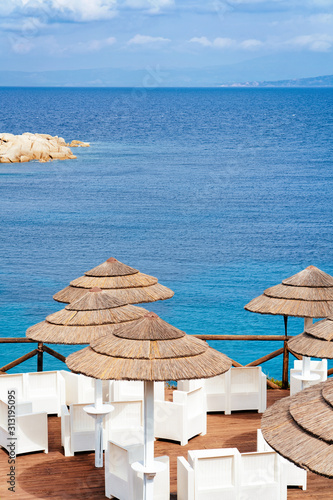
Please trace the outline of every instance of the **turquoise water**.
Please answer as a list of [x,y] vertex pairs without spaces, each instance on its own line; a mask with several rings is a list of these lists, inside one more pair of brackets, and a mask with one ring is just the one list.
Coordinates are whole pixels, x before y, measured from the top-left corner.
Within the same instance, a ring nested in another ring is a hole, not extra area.
[[[332,228],[332,175],[333,89],[11,89],[1,88],[0,93],[0,130],[17,134],[27,131],[51,134],[91,142],[91,148],[75,150],[78,160],[41,164],[36,162],[0,166],[0,281],[0,337],[24,336],[27,328],[64,306],[53,301],[52,295],[78,276],[112,256],[146,273],[158,277],[160,282],[176,291],[173,299],[146,305],[166,320],[190,334],[283,334],[283,318],[253,314],[243,310],[244,305],[268,287],[312,264],[333,275]],[[241,363],[249,362],[279,348],[281,343],[239,342],[210,343]],[[29,345],[1,345],[0,366],[32,349]],[[282,364],[279,358],[263,365],[265,373],[281,379]],[[295,334],[302,332],[302,319],[289,318],[289,332]],[[45,354],[44,369],[62,368],[63,364]],[[36,369],[34,358],[19,366],[16,371]],[[59,352],[66,354],[78,348],[57,346]]]

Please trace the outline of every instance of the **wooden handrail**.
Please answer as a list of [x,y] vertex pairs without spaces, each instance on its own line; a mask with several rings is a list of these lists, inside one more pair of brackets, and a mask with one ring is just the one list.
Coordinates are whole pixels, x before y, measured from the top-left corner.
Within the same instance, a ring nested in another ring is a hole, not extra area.
[[[257,366],[278,356],[283,354],[282,384],[282,388],[287,388],[289,383],[288,374],[288,362],[289,352],[287,341],[293,336],[279,335],[206,335],[202,334],[198,335],[192,335],[204,341],[283,341],[283,347],[260,358],[247,364],[246,366]],[[43,370],[43,353],[45,352],[65,363],[66,357],[40,342],[25,338],[13,337],[0,338],[0,344],[11,343],[32,343],[34,342],[38,344],[38,348],[28,353],[0,368],[0,375],[8,370],[37,355],[38,361],[37,366],[39,370]],[[267,379],[267,385],[272,388],[277,389],[281,389],[276,384]],[[235,360],[232,360],[232,366],[239,367],[244,366]],[[333,367],[327,371],[328,376],[333,374]],[[298,360],[303,357],[292,353]]]

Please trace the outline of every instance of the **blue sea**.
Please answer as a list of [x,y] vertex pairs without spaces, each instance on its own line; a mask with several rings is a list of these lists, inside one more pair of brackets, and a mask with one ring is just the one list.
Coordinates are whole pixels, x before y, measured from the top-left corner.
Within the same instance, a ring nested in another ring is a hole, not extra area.
[[[74,149],[77,159],[47,163],[0,164],[0,337],[25,337],[25,329],[65,306],[54,301],[51,296],[72,281],[111,256],[157,278],[176,293],[172,299],[145,305],[167,321],[191,334],[283,334],[283,318],[246,312],[244,305],[270,287],[312,264],[333,275],[332,177],[333,89],[150,89],[0,88],[0,132],[19,134],[28,131],[63,136],[67,141],[77,139],[90,142],[91,148]],[[209,344],[244,364],[281,347],[281,342],[214,341]],[[0,367],[30,350],[34,344],[0,344]],[[264,372],[281,380],[282,361],[280,357],[263,365]],[[65,365],[45,353],[43,369],[60,369]],[[289,318],[289,332],[294,335],[303,331],[303,319]],[[36,371],[36,357],[11,371]],[[51,346],[65,355],[77,350],[77,346]]]

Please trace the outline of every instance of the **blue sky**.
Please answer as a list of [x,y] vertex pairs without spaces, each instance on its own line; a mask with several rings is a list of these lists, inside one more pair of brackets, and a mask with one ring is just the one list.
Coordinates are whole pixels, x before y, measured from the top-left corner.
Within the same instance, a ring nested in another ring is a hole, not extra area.
[[212,69],[226,68],[226,79],[240,81],[248,79],[282,79],[333,74],[333,0],[200,0],[0,0],[0,54],[2,71],[27,71],[34,72],[102,68],[115,68],[127,70],[142,70],[154,72],[173,71],[186,75],[187,70],[192,80],[207,68]]

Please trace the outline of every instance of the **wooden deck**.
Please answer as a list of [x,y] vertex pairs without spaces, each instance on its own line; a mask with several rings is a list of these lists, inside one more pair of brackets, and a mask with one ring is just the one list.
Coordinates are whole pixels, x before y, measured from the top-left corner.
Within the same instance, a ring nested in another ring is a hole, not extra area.
[[[64,457],[60,440],[60,418],[51,416],[49,420],[49,454],[37,453],[18,456],[16,464],[17,474],[15,494],[7,490],[8,454],[0,448],[0,500],[17,498],[21,500],[42,499],[50,499],[69,500],[76,499],[103,500],[104,496],[104,469],[95,469],[94,464],[94,453],[89,452],[76,454],[75,457]],[[256,451],[256,431],[260,424],[260,416],[255,412],[236,412],[229,416],[222,414],[209,414],[208,419],[208,435],[194,438],[184,447],[174,443],[159,440],[155,442],[155,456],[169,455],[171,468],[170,474],[171,488],[171,499],[176,500],[176,457],[182,455],[186,457],[189,449],[217,448],[222,447],[237,447],[241,452]],[[288,500],[333,500],[333,481],[308,472],[308,487],[307,492],[297,488],[288,489]],[[272,404],[275,400],[288,395],[288,391],[268,391],[268,405]]]

